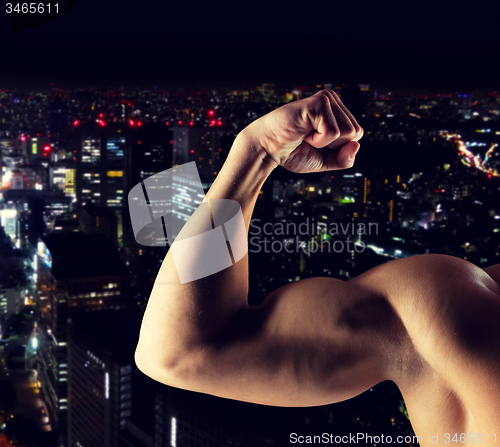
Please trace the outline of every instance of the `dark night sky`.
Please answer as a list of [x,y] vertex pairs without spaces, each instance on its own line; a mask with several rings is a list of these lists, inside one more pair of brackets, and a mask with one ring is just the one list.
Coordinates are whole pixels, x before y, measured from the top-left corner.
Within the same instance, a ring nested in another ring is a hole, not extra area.
[[462,8],[442,6],[412,8],[405,2],[405,7],[390,8],[377,2],[368,7],[352,2],[343,6],[336,3],[307,3],[303,9],[282,2],[281,7],[264,4],[238,2],[227,6],[221,3],[207,2],[200,6],[183,2],[130,2],[81,0],[73,10],[54,20],[31,29],[13,33],[6,12],[0,11],[0,88],[29,85],[42,86],[52,82],[59,86],[86,86],[91,83],[101,85],[103,78],[109,77],[110,86],[127,85],[165,86],[196,84],[200,86],[269,82],[335,82],[353,79],[362,82],[446,90],[484,88],[497,88],[498,76],[495,69],[500,53],[500,33],[496,30],[499,18],[492,6],[485,8],[475,2]]

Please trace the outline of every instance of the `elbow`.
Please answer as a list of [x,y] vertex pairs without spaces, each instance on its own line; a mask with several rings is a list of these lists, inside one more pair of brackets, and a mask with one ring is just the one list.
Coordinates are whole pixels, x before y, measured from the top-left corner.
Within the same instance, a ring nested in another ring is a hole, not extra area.
[[155,380],[168,385],[165,381],[169,381],[168,377],[172,375],[172,369],[169,362],[164,362],[157,358],[159,357],[150,351],[152,350],[142,347],[140,343],[136,348],[134,355],[134,361],[138,369],[145,375]]
[[171,359],[159,359],[157,355],[153,355],[150,351],[138,345],[134,354],[134,360],[137,367],[143,374],[160,383],[177,388],[189,390],[194,390],[194,385],[197,381],[196,377],[203,371],[203,363],[200,359],[200,355],[189,351],[182,353]]
[[138,347],[137,347],[134,354],[134,361],[138,369],[145,375],[151,378],[156,377],[158,369],[157,365],[153,366],[151,360],[151,358],[144,354],[144,352]]
[[174,371],[159,362],[149,358],[144,358],[140,351],[136,350],[134,357],[135,364],[140,372],[151,379],[164,385],[178,388],[182,388],[179,384],[179,382]]

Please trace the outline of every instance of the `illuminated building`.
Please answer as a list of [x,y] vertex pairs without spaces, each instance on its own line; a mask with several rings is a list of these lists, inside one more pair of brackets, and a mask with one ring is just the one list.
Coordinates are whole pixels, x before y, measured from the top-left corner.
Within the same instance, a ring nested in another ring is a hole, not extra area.
[[6,234],[14,241],[18,236],[17,227],[17,214],[18,214],[16,209],[2,209],[0,212],[0,225],[2,225],[4,229]]
[[0,321],[6,321],[10,317],[20,312],[23,302],[21,283],[18,281],[0,276]]
[[[136,369],[133,356],[139,332],[140,320],[137,316],[126,316],[123,312],[114,310],[105,310],[100,312],[80,313],[71,317],[68,326],[68,447],[91,446],[108,447],[126,445],[140,445],[130,431],[136,434],[141,430],[130,421],[132,413],[132,396],[135,391],[132,381],[133,369]],[[131,444],[119,442],[119,436],[135,440]],[[136,407],[135,412],[144,412],[145,409]]]
[[358,203],[363,196],[363,203],[366,203],[365,199],[365,195],[367,186],[366,180],[361,173],[343,173],[341,177],[341,194],[340,203]]
[[75,165],[73,160],[62,160],[54,163],[50,168],[50,188],[62,190],[68,197],[76,198],[76,186],[75,182],[76,178],[76,172]]
[[[67,196],[61,191],[38,190],[32,189],[25,189],[15,190],[11,189],[3,192],[4,200],[13,209],[5,210],[0,210],[0,215],[4,212],[13,215],[10,221],[9,233],[11,233],[13,238],[18,238],[21,247],[31,241],[32,245],[36,245],[38,236],[42,234],[46,228],[53,229],[54,222],[57,217],[69,212],[72,200],[72,198]],[[17,215],[13,216],[14,211]]]
[[76,178],[76,194],[78,206],[83,206],[89,202],[112,209],[117,217],[117,238],[121,239],[126,202],[127,192],[129,188],[131,164],[130,130],[124,123],[105,123],[104,127],[93,124],[81,125],[76,128],[77,136],[79,140],[79,151],[77,151]]
[[40,136],[36,137],[32,137],[28,138],[22,143],[22,147],[24,150],[24,154],[28,162],[32,163],[36,162],[45,161],[49,161],[53,152],[54,147],[51,139],[47,136]]
[[37,302],[41,315],[39,326],[39,351],[38,376],[42,385],[41,390],[54,426],[65,433],[67,421],[67,319],[75,313],[81,311],[98,311],[111,308],[118,309],[127,306],[128,292],[128,283],[126,270],[113,243],[103,235],[86,235],[82,233],[68,233],[66,234],[54,234],[40,239],[37,246],[36,273],[38,277],[37,288]]
[[10,238],[6,233],[3,227],[0,225],[0,323],[9,317],[19,312],[23,303],[24,292],[25,288],[23,285],[23,258],[20,250],[15,249]]

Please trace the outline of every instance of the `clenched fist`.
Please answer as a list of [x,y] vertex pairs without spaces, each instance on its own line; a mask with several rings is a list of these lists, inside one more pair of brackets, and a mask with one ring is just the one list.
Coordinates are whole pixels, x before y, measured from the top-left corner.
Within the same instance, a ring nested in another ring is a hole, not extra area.
[[353,165],[355,155],[360,146],[357,141],[363,136],[363,130],[333,90],[322,90],[308,98],[287,104],[273,111],[251,123],[245,130],[259,140],[261,146],[269,157],[282,167],[297,173],[316,172],[349,168]]

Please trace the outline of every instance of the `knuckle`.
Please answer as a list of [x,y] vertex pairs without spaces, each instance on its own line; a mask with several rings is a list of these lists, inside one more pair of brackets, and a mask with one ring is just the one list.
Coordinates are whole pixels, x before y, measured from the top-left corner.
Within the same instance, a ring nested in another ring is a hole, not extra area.
[[357,134],[355,126],[351,123],[346,125],[342,132],[342,134],[350,138],[352,138],[356,136]]
[[339,95],[332,89],[328,89],[326,90],[335,100],[339,100]]
[[330,94],[331,95],[334,93],[333,90],[329,89],[324,89],[319,91],[318,90],[317,95],[320,97],[322,97],[328,100],[329,102],[330,98]]
[[330,100],[327,94],[322,91],[321,90],[321,95],[318,96],[319,101],[321,101],[322,105],[326,106],[330,106]]
[[329,135],[332,140],[335,140],[341,137],[341,132],[339,128],[335,125],[332,125],[330,131],[330,135]]

